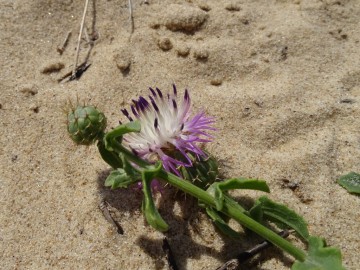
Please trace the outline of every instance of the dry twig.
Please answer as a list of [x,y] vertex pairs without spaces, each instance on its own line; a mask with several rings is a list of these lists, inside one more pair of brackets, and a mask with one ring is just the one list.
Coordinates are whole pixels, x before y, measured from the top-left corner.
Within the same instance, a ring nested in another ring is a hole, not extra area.
[[131,26],[131,35],[134,31],[134,22],[133,13],[132,0],[128,0],[129,10],[129,18]]
[[80,50],[80,47],[81,39],[84,27],[86,14],[88,6],[89,0],[85,0],[85,5],[82,19],[80,27],[80,29],[79,33],[77,46],[75,58],[75,62],[74,67],[72,73],[72,77],[75,77],[77,71],[77,67]]
[[[240,263],[244,262],[267,248],[274,245],[267,241],[263,241],[263,242],[250,249],[243,252],[238,255],[236,259],[232,259],[223,264],[221,267],[217,268],[217,270],[223,270],[236,269],[239,267]],[[288,230],[284,230],[279,233],[281,237],[285,238],[289,236],[289,232]]]
[[[58,80],[59,83],[63,82],[67,77],[69,82],[70,81],[80,78],[85,71],[92,65],[87,63],[89,59],[92,50],[94,46],[94,41],[98,39],[98,34],[95,29],[96,15],[95,0],[92,1],[93,6],[92,7],[92,31],[89,35],[85,26],[85,19],[88,7],[89,2],[90,1],[86,0],[80,28],[77,44],[75,59],[75,63],[72,71],[67,73]],[[89,46],[84,60],[80,65],[78,65],[79,59],[80,49],[80,45],[82,38],[84,31],[85,35],[86,44]]]
[[74,76],[72,71],[71,71],[67,73],[63,76],[57,80],[60,84],[61,83],[67,78],[69,79],[66,82],[74,80],[80,78],[83,73],[92,65],[90,64],[88,64],[86,59],[82,64],[78,66],[76,70],[75,74]]
[[117,233],[120,234],[124,234],[123,228],[121,226],[117,221],[113,219],[108,208],[109,207],[109,203],[104,200],[100,203],[99,207],[107,221],[108,221],[117,229]]
[[70,30],[67,34],[61,47],[59,47],[61,46],[57,47],[57,50],[60,55],[62,55],[62,54],[65,50],[67,46],[69,40],[72,32]]

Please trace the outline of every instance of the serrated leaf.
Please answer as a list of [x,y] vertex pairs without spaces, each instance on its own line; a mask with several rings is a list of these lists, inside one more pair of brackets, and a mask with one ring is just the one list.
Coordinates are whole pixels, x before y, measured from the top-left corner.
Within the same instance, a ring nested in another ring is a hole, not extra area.
[[285,226],[285,227],[294,229],[300,236],[306,240],[309,238],[309,234],[306,221],[299,215],[284,205],[276,203],[272,201],[265,196],[263,196],[258,199],[253,207],[249,212],[252,217],[256,220],[262,217],[263,219],[275,222],[277,224],[281,227]]
[[213,221],[213,222],[220,231],[224,234],[232,238],[239,238],[241,235],[230,227],[225,221],[219,214],[216,210],[210,207],[208,207],[207,206],[206,211],[208,215]]
[[352,172],[348,174],[340,177],[337,181],[337,183],[346,189],[347,189],[348,192],[353,193],[360,194],[360,174],[353,172]]
[[219,211],[221,211],[223,207],[224,199],[224,192],[235,189],[246,189],[257,190],[267,192],[269,192],[269,188],[266,183],[265,181],[257,179],[235,178],[231,178],[233,179],[228,179],[222,182],[217,182],[212,184],[207,190],[210,194],[214,196],[215,200],[216,208]]
[[341,257],[341,253],[339,249],[334,247],[326,247],[326,243],[323,239],[318,237],[311,236],[308,238],[309,242],[308,254],[304,262],[296,261],[293,265],[291,269],[294,270],[346,270],[342,265]]
[[118,168],[110,173],[110,175],[106,178],[105,182],[105,186],[110,187],[113,189],[120,188],[126,188],[130,185],[138,181],[139,180],[138,178],[134,178],[130,176],[126,173],[124,169],[120,168]]
[[152,197],[151,190],[151,182],[157,175],[160,171],[162,167],[162,163],[158,162],[155,166],[149,166],[141,172],[144,197],[142,205],[142,209],[146,219],[149,224],[157,230],[162,231],[162,232],[167,231],[169,227],[167,223],[163,219],[159,213],[156,207]]

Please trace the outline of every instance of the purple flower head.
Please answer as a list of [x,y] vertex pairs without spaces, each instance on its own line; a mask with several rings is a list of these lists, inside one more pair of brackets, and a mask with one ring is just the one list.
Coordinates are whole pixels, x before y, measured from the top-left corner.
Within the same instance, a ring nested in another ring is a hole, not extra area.
[[186,89],[183,98],[179,100],[177,93],[176,86],[173,84],[173,92],[165,95],[157,88],[155,90],[150,88],[151,93],[147,99],[140,96],[138,100],[133,100],[131,107],[133,118],[126,109],[122,110],[123,114],[131,121],[136,120],[140,121],[141,129],[140,133],[129,133],[124,136],[123,144],[134,152],[138,156],[152,163],[161,160],[163,164],[164,169],[180,176],[178,169],[179,166],[192,167],[192,161],[188,154],[192,154],[198,157],[207,155],[200,148],[199,143],[203,143],[211,141],[212,136],[207,132],[210,130],[216,130],[211,126],[214,122],[214,118],[206,116],[204,112],[201,112],[192,117],[190,113],[190,109],[191,105],[189,93]]

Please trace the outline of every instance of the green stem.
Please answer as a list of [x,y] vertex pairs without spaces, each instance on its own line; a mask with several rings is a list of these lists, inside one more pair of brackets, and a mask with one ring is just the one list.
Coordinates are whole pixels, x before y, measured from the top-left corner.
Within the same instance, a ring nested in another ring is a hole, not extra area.
[[[300,261],[304,261],[306,256],[305,252],[295,246],[269,229],[259,223],[248,216],[237,208],[230,204],[225,200],[223,208],[221,212],[234,219],[244,226],[253,231],[259,235],[273,244],[284,250]],[[197,198],[201,201],[215,208],[215,200],[210,194],[187,181],[186,181],[176,176],[163,171],[161,171],[158,176],[160,178],[164,180],[172,185],[193,196]]]
[[[306,256],[305,252],[295,246],[285,239],[278,235],[276,233],[262,225],[245,214],[240,207],[238,207],[228,200],[225,200],[221,212],[234,219],[241,224],[256,233],[276,246],[277,246],[290,254],[299,261],[304,261]],[[157,177],[165,181],[198,199],[203,203],[215,208],[216,206],[214,197],[207,192],[191,183],[163,170],[158,173]],[[149,163],[141,159],[125,148],[120,143],[116,143],[112,145],[114,152],[123,153],[128,160],[135,163],[139,166],[144,167],[150,164]]]

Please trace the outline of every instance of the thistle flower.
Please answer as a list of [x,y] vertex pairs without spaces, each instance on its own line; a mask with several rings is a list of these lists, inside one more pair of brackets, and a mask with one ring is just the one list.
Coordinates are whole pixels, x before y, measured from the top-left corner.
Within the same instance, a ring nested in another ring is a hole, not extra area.
[[[180,176],[179,166],[190,167],[193,165],[193,156],[199,157],[206,157],[205,152],[200,148],[199,144],[211,141],[212,136],[207,132],[214,129],[212,126],[214,119],[205,115],[205,113],[201,112],[192,117],[190,113],[191,103],[189,94],[186,89],[181,103],[178,100],[176,85],[173,85],[173,92],[164,96],[162,92],[157,88],[155,89],[149,88],[151,93],[148,97],[148,100],[141,96],[137,100],[133,100],[131,107],[131,111],[136,120],[140,121],[141,129],[140,133],[129,133],[124,136],[123,145],[132,150],[134,154],[153,163],[158,160],[162,161],[164,169]],[[121,112],[131,121],[135,120],[125,108]]]

